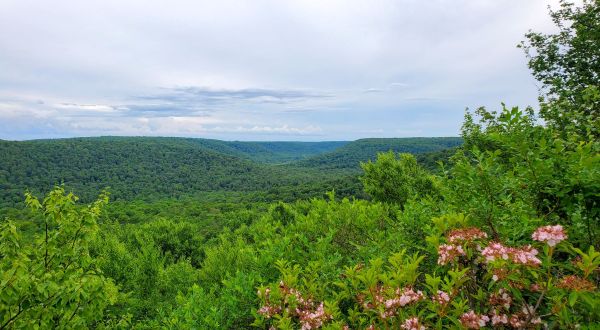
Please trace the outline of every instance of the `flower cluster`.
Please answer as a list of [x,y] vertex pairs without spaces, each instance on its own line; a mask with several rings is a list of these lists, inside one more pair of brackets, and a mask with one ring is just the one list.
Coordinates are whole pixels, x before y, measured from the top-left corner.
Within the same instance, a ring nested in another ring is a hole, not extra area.
[[[258,311],[258,313],[269,319],[285,310],[293,317],[297,317],[301,325],[301,330],[307,330],[320,328],[327,320],[331,319],[331,315],[325,311],[323,303],[315,304],[311,299],[307,299],[302,296],[300,292],[293,288],[288,287],[282,280],[279,285],[279,289],[283,297],[281,304],[276,304],[270,301],[270,288],[265,289],[264,296],[265,304]],[[262,297],[263,293],[259,290],[258,295]],[[292,300],[296,303],[294,305],[290,304]]]
[[472,310],[466,313],[465,313],[460,317],[460,321],[462,325],[468,329],[480,329],[480,328],[485,326],[490,319],[487,315],[483,315],[477,314],[473,311]]
[[538,251],[530,245],[517,248],[515,247],[509,247],[497,242],[492,242],[485,248],[481,252],[482,255],[488,263],[499,259],[506,260],[510,260],[517,264],[536,266],[541,264],[541,260],[537,257]]
[[330,315],[326,313],[324,309],[323,302],[321,302],[315,311],[305,310],[295,310],[298,314],[300,321],[302,325],[302,330],[307,330],[320,328],[326,320],[330,319]]
[[532,266],[536,266],[541,264],[541,259],[537,258],[538,250],[529,245],[518,248],[511,248],[511,258],[514,263],[519,264]]
[[487,247],[483,249],[481,253],[485,258],[487,262],[491,262],[498,259],[509,260],[509,255],[510,249],[502,244],[497,242],[491,242]]
[[480,239],[484,239],[488,237],[488,235],[480,229],[472,227],[458,229],[451,231],[448,235],[448,239],[450,243],[459,243],[469,242]]
[[401,325],[402,330],[403,329],[408,330],[424,330],[426,329],[424,325],[421,324],[418,318],[419,317],[413,317],[408,319]]
[[492,316],[491,318],[491,322],[493,326],[496,326],[504,324],[508,324],[508,316],[505,314],[499,314],[497,310],[493,310]]
[[441,265],[445,265],[456,260],[460,256],[464,256],[465,252],[462,247],[463,246],[457,245],[447,244],[443,244],[438,247],[438,253],[439,255],[437,263]]
[[556,225],[554,226],[544,226],[537,229],[532,235],[532,239],[537,241],[546,242],[549,246],[554,247],[555,245],[568,238],[568,237],[561,225]]
[[509,320],[509,324],[514,328],[522,328],[529,325],[541,324],[542,322],[540,317],[536,317],[533,313],[534,308],[531,306],[525,305],[520,312],[512,315]]
[[438,290],[436,294],[433,296],[432,297],[432,301],[440,305],[444,305],[448,304],[450,300],[450,296],[446,292]]
[[[450,231],[446,237],[446,243],[438,246],[438,264],[443,265],[454,262],[456,267],[448,276],[428,275],[422,287],[416,287],[414,273],[396,273],[396,268],[384,270],[382,275],[366,281],[359,274],[363,266],[349,270],[342,277],[347,283],[348,292],[356,298],[357,306],[351,311],[360,315],[360,322],[355,322],[358,318],[342,316],[336,326],[346,330],[356,326],[374,330],[393,323],[395,329],[414,330],[425,330],[428,326],[442,328],[455,325],[466,329],[498,328],[505,329],[532,329],[553,324],[562,307],[549,304],[549,290],[559,299],[566,299],[572,291],[584,292],[597,290],[594,282],[587,276],[597,268],[600,262],[592,263],[590,257],[582,251],[577,252],[584,257],[577,260],[576,266],[585,272],[583,276],[570,275],[559,278],[553,277],[572,267],[554,271],[550,268],[561,262],[552,262],[552,249],[544,248],[543,253],[551,261],[543,265],[538,251],[532,245],[508,246],[500,242],[487,239],[487,234],[476,228],[463,228]],[[274,304],[269,301],[270,289],[258,291],[264,304],[257,312],[267,318],[288,318],[297,329],[310,330],[324,327],[332,319],[332,315],[327,313],[322,302],[318,303],[281,282],[279,288],[278,303]],[[566,237],[561,226],[538,227],[533,238],[553,246]],[[416,270],[422,258],[416,257],[403,259],[408,264],[407,269]],[[368,268],[378,274],[385,268],[378,264]],[[600,256],[590,247],[590,254],[596,258]],[[427,297],[419,289],[427,290]],[[465,310],[465,306],[471,306],[472,310]]]
[[573,275],[564,276],[560,281],[557,286],[564,289],[581,292],[584,291],[592,291],[596,289],[595,285],[591,282],[583,278]]
[[263,306],[258,310],[258,313],[263,315],[264,317],[268,319],[281,312],[281,308],[278,306],[274,306],[272,305],[268,304]]
[[416,291],[409,287],[410,288],[399,289],[401,288],[396,289],[395,293],[395,297],[385,300],[384,306],[385,308],[384,312],[382,312],[382,318],[388,318],[392,317],[396,315],[398,309],[412,303],[417,302],[424,299],[425,297],[422,291]]

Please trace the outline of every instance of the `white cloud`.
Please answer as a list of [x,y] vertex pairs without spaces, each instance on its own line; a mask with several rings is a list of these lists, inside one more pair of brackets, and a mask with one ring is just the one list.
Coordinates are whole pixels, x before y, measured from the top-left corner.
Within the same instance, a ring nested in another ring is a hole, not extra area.
[[[421,135],[457,135],[464,106],[496,105],[501,101],[522,106],[536,102],[536,87],[526,68],[524,55],[515,46],[529,29],[544,30],[552,29],[545,6],[557,2],[544,0],[418,1],[413,0],[341,1],[204,1],[178,0],[170,2],[105,0],[44,2],[29,0],[5,0],[0,3],[0,116],[5,122],[0,128],[0,138],[23,138],[45,136],[89,134],[151,134],[207,136],[211,133],[208,120],[219,121],[220,138],[253,139],[254,134],[272,133],[272,137],[305,138],[303,127],[321,127],[324,139],[351,139],[382,130],[381,135],[400,135],[393,123],[421,125],[419,114],[423,105],[435,110],[445,123],[432,123],[419,128]],[[171,117],[189,118],[182,122],[172,121]],[[42,118],[25,124],[26,117]]]

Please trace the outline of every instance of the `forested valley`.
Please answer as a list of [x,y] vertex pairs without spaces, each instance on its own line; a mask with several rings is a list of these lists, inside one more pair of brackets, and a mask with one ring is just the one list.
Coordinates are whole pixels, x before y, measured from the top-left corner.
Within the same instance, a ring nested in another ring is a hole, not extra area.
[[563,32],[556,34],[529,33],[521,44],[533,75],[542,84],[540,102],[534,109],[501,105],[498,110],[482,108],[466,111],[460,137],[376,139],[324,142],[241,142],[186,138],[138,137],[108,137],[0,142],[0,329],[484,329],[598,329],[600,325],[600,37],[600,1],[585,1],[581,7],[565,4],[551,14]]

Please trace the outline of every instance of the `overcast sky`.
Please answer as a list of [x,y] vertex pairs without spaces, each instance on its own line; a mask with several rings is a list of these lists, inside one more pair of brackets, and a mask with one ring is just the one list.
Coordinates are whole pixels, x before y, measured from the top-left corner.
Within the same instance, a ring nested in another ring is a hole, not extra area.
[[0,0],[0,139],[18,140],[22,139],[109,135],[182,136],[238,140],[350,140],[367,137],[457,136],[466,107],[486,106],[497,109],[501,103],[523,106],[536,104],[537,87],[527,68],[524,54],[516,46],[528,30],[552,31],[546,8],[553,0],[505,0],[287,1],[187,1],[117,0],[61,1]]

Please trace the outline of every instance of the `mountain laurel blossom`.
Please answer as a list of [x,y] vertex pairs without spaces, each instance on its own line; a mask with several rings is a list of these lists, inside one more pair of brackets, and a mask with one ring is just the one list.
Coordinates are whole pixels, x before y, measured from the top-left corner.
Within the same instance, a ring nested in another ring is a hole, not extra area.
[[439,257],[437,263],[441,265],[445,265],[456,260],[457,257],[466,255],[464,250],[463,250],[462,246],[458,245],[447,244],[443,244],[438,247],[438,251]]
[[486,262],[491,262],[497,259],[501,259],[508,260],[510,249],[500,243],[496,242],[491,242],[487,247],[482,250],[481,254],[486,258]]
[[534,310],[533,306],[523,306],[521,312],[512,315],[509,320],[509,324],[514,328],[522,328],[528,325],[541,324],[542,322],[540,317],[535,317],[531,311]]
[[301,329],[304,330],[316,329],[321,327],[325,321],[330,320],[331,316],[325,312],[322,301],[315,311],[305,310],[297,310],[299,316],[300,322],[302,325]]
[[422,291],[415,291],[411,288],[406,288],[402,290],[398,289],[396,291],[396,297],[386,300],[384,305],[385,307],[385,311],[381,313],[382,318],[390,318],[395,316],[397,309],[405,306],[412,303],[417,302],[424,299],[425,297]]
[[438,304],[442,305],[446,305],[450,300],[450,296],[446,292],[438,290],[436,294],[433,296],[432,297],[432,301]]
[[495,326],[503,324],[508,324],[509,322],[508,316],[505,314],[498,314],[498,310],[494,310],[492,315],[491,322],[493,326]]
[[[267,320],[284,311],[289,312],[291,316],[297,317],[301,325],[301,330],[306,330],[317,329],[323,326],[324,323],[333,317],[325,311],[323,301],[315,308],[315,304],[312,299],[303,297],[299,291],[286,285],[282,280],[279,284],[279,290],[284,297],[282,303],[283,304],[275,304],[270,301],[270,288],[265,289],[264,294],[259,290],[258,295],[265,298],[265,304],[258,310],[258,314],[263,315]],[[289,301],[292,296],[296,304],[295,308],[290,308]]]
[[552,226],[551,225],[547,226],[539,227],[532,235],[532,239],[537,241],[546,242],[549,246],[554,247],[555,245],[568,238],[568,237],[561,225],[556,225]]
[[514,263],[519,264],[532,266],[536,266],[541,264],[541,259],[537,258],[538,250],[529,245],[518,248],[511,248],[511,259]]
[[541,264],[541,260],[537,257],[538,251],[530,245],[517,248],[504,246],[503,244],[497,242],[493,242],[483,249],[481,253],[487,263],[492,262],[499,259],[512,261],[513,263],[532,266],[536,266]]
[[471,310],[471,311],[465,313],[460,317],[460,321],[462,325],[468,329],[480,329],[480,328],[485,326],[490,319],[487,315],[480,315]]
[[418,317],[413,317],[408,319],[401,325],[402,330],[403,329],[408,330],[424,330],[426,329],[425,326],[421,325],[419,321]]

